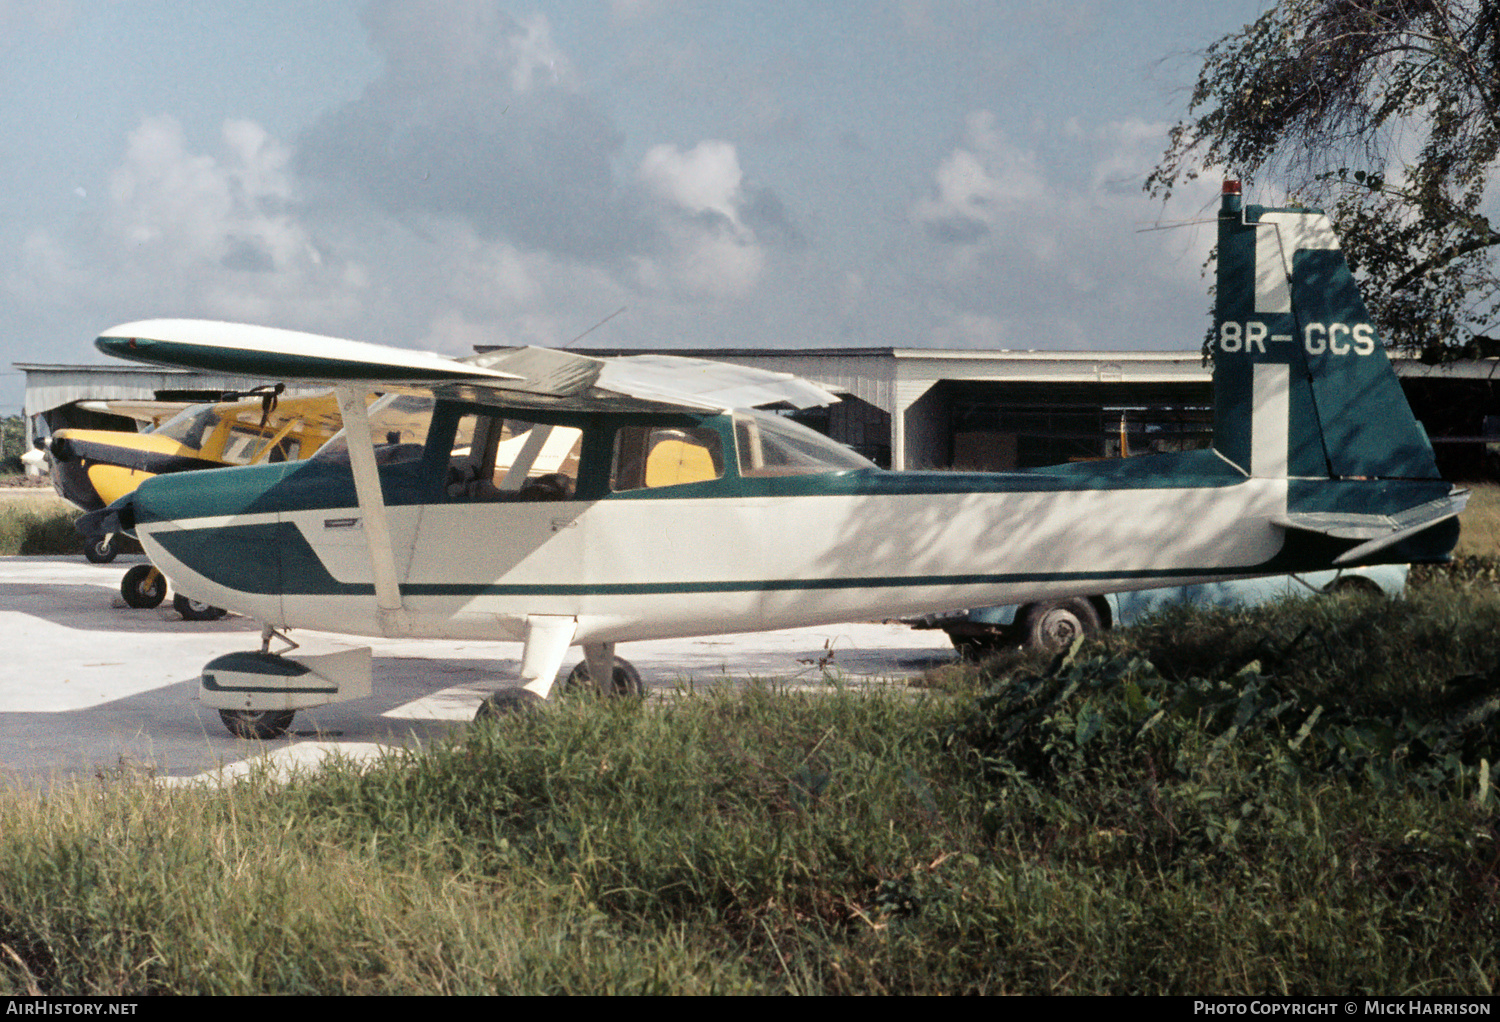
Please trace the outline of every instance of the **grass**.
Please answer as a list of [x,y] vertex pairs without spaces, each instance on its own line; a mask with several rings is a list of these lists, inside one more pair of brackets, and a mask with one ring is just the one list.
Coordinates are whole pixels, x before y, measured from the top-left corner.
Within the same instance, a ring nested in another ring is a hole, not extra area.
[[760,686],[681,698],[664,705],[579,701],[477,727],[425,753],[399,753],[369,772],[341,768],[279,788],[257,779],[221,793],[158,789],[144,778],[0,799],[0,993],[818,993],[1493,994],[1500,974],[1500,818],[1491,764],[1500,715],[1500,672],[1493,643],[1500,602],[1493,594],[1433,581],[1402,602],[1355,598],[1162,619],[1061,657],[965,666],[932,678],[933,689],[803,695]]
[[1470,483],[1465,485],[1471,492],[1469,502],[1461,518],[1461,536],[1455,552],[1455,556],[1473,556],[1500,557],[1500,485],[1488,483]]
[[78,513],[65,505],[27,500],[7,500],[0,503],[0,556],[59,554],[83,553],[83,540],[72,524]]
[[1350,597],[1226,612],[1181,610],[1054,658],[1017,655],[936,671],[925,690],[838,691],[819,697],[754,686],[653,704],[574,701],[472,729],[427,752],[399,752],[368,772],[344,766],[279,787],[257,777],[221,792],[167,789],[129,772],[91,786],[0,795],[0,994],[948,993],[1493,995],[1500,979],[1500,810],[1495,758],[1500,729],[1500,611],[1493,541],[1482,538],[1499,490],[1484,488],[1465,518],[1467,569],[1419,574],[1405,601]]

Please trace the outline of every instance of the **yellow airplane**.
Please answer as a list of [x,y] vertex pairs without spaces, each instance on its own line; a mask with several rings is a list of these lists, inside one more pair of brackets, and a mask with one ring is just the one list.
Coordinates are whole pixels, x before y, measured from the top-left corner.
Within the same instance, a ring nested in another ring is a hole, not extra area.
[[[77,525],[85,539],[85,557],[96,563],[112,562],[118,551],[113,532],[94,528],[98,516],[88,515],[133,492],[140,483],[156,475],[194,470],[301,460],[318,451],[343,425],[336,399],[331,392],[281,399],[279,387],[226,396],[223,402],[174,406],[167,403],[113,402],[109,410],[147,421],[167,420],[141,434],[107,430],[61,429],[45,443],[56,493],[85,513]],[[135,607],[156,607],[166,597],[166,581],[152,565],[138,565],[126,573],[121,592],[127,603]],[[177,595],[173,604],[186,619],[213,619],[224,611]]]

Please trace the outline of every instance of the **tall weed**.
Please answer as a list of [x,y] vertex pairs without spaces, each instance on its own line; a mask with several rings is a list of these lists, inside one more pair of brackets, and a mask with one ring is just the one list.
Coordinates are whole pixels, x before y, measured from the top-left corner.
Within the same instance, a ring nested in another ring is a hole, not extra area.
[[0,556],[82,553],[84,542],[72,523],[77,513],[71,509],[57,506],[32,507],[29,502],[0,502]]

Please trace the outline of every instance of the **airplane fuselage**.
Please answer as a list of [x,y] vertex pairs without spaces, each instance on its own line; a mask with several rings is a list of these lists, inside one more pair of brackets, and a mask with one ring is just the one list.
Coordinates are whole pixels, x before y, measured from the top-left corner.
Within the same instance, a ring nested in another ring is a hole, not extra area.
[[585,434],[574,500],[480,502],[448,496],[440,487],[452,440],[436,436],[422,458],[380,469],[403,613],[395,624],[377,608],[365,526],[346,464],[323,461],[201,474],[185,487],[176,481],[145,486],[137,497],[137,533],[155,562],[181,591],[271,624],[371,635],[392,633],[459,639],[522,639],[528,615],[576,618],[576,642],[614,642],[909,615],[961,607],[1159,586],[1323,567],[1328,553],[1300,546],[1271,521],[1287,511],[1289,480],[1250,478],[1208,451],[1014,473],[887,472],[871,467],[759,476],[742,472],[735,456],[733,417],[670,415],[661,421],[718,433],[727,455],[716,479],[615,491],[618,423],[604,416],[569,420]]

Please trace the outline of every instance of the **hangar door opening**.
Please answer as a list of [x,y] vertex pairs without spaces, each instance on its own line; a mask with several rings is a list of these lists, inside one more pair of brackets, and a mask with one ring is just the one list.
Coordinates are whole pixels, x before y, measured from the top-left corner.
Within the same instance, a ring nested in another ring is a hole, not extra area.
[[1211,445],[1213,422],[1210,385],[1188,382],[1008,383],[946,380],[935,389],[946,420],[946,465],[958,469],[997,471],[1205,448]]

